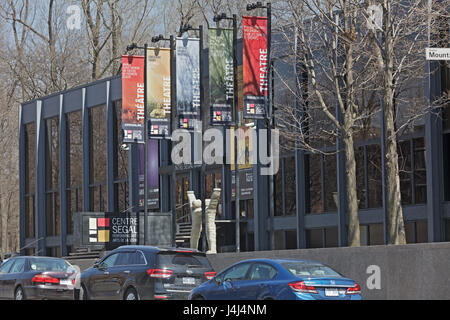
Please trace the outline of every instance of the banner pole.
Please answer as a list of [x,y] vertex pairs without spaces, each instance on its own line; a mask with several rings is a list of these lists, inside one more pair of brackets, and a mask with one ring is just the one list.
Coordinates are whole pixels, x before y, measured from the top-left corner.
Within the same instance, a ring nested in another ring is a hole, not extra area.
[[239,138],[237,134],[239,127],[239,119],[240,121],[238,110],[238,90],[237,86],[238,76],[237,68],[238,70],[237,61],[237,17],[234,13],[232,17],[233,21],[233,56],[234,78],[234,100],[235,128],[235,159],[235,202],[236,240],[236,252],[240,252],[240,199],[239,195],[240,191],[239,184],[238,159],[238,148]]
[[148,199],[148,127],[147,120],[148,122],[147,109],[147,53],[148,45],[147,42],[144,46],[144,150],[144,193],[144,245],[146,244],[147,240],[148,233],[147,228],[147,221]]

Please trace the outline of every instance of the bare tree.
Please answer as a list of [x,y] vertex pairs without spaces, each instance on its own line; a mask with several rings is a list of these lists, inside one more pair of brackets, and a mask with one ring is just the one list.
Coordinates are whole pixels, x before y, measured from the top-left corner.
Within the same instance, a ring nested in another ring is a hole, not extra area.
[[[288,0],[285,12],[292,12],[292,16],[286,15],[279,20],[285,22],[286,27],[282,28],[283,41],[291,44],[290,56],[294,56],[297,64],[297,72],[304,74],[302,82],[285,80],[287,87],[303,107],[303,115],[299,116],[298,110],[291,107],[293,102],[279,105],[280,113],[277,121],[287,128],[283,135],[289,140],[299,142],[302,148],[315,152],[321,152],[320,146],[332,144],[338,139],[342,142],[342,150],[337,151],[345,153],[346,200],[348,207],[348,242],[350,246],[360,246],[360,241],[354,139],[358,123],[366,121],[373,115],[374,109],[373,98],[364,99],[370,92],[374,74],[361,72],[373,64],[373,59],[364,55],[366,37],[356,31],[361,27],[360,2],[348,0],[332,1],[292,1]],[[298,93],[297,88],[301,89]]]
[[[389,1],[385,0],[368,3],[373,8],[377,8],[382,14],[382,20],[377,27],[372,28],[370,35],[373,48],[371,52],[377,60],[377,68],[381,78],[380,87],[382,94],[383,113],[386,136],[386,202],[388,218],[387,223],[387,240],[389,244],[402,244],[406,243],[405,231],[401,201],[397,139],[399,135],[409,126],[425,115],[433,107],[421,93],[415,98],[408,89],[413,88],[412,81],[419,85],[417,89],[422,93],[421,84],[426,76],[424,56],[425,48],[428,44],[427,29],[437,30],[436,23],[444,16],[448,19],[449,6],[447,2],[418,0],[404,1]],[[402,104],[410,110],[405,112],[399,107],[402,103],[401,99],[405,99]],[[428,6],[431,2],[435,3],[431,12]]]

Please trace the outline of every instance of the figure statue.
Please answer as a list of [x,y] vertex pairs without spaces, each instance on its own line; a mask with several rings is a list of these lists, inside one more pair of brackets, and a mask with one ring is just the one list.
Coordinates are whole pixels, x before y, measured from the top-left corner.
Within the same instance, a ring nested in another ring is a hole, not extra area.
[[210,199],[205,199],[205,204],[207,204],[206,211],[206,235],[208,243],[209,249],[206,253],[210,253],[214,254],[217,253],[216,246],[216,227],[215,222],[217,207],[219,203],[220,196],[221,190],[220,188],[214,188]]
[[[221,190],[220,188],[214,188],[212,194],[211,199],[205,199],[205,205],[206,211],[205,220],[206,236],[208,244],[209,249],[206,253],[217,253],[216,246],[216,227],[215,223],[216,213],[218,208]],[[191,211],[192,223],[191,236],[190,243],[190,247],[194,249],[198,249],[198,243],[202,229],[202,201],[195,197],[194,191],[187,191],[187,195]]]
[[198,242],[201,234],[202,228],[202,201],[200,200],[194,200],[193,203],[193,207],[194,209],[192,213],[192,225],[190,243],[190,247],[196,249],[198,249]]
[[194,191],[187,191],[187,195],[189,202],[191,213],[192,220],[192,224],[190,242],[190,247],[194,249],[198,249],[198,242],[202,229],[202,200],[197,200],[195,196]]

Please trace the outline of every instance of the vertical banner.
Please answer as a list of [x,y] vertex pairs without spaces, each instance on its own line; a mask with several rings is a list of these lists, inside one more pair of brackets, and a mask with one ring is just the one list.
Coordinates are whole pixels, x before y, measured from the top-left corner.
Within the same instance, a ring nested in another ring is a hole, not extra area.
[[209,76],[211,125],[228,125],[232,123],[233,119],[234,80],[233,55],[233,29],[227,29],[209,28]]
[[[148,142],[148,166],[147,175],[148,194],[147,198],[148,202],[148,209],[159,209],[159,145],[158,141],[154,139],[150,139]],[[144,194],[145,190],[144,181],[144,174],[145,152],[145,145],[138,145],[139,161],[138,165],[139,187],[139,207],[144,207]]]
[[124,55],[122,58],[122,115],[123,143],[144,143],[144,57],[140,56],[134,56]]
[[169,138],[171,131],[171,90],[170,67],[170,49],[166,48],[148,48],[147,53],[147,84],[146,88],[147,92],[148,135],[149,138]]
[[200,99],[200,74],[199,39],[189,38],[176,38],[176,88],[177,94],[176,98],[177,102],[177,117],[178,127],[192,131],[196,128],[196,123],[201,120]]
[[243,16],[243,76],[244,86],[243,90],[244,100],[244,118],[253,119],[263,119],[266,117],[267,101],[269,86],[267,34],[267,18],[263,17]]

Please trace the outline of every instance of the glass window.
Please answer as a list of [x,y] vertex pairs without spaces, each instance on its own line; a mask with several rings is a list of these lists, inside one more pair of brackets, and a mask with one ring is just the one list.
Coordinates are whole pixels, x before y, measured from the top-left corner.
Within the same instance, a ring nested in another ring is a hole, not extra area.
[[32,258],[28,261],[30,261],[30,266],[31,270],[36,271],[59,271],[64,272],[68,270],[71,266],[65,260],[61,259],[38,258],[37,258]]
[[283,171],[284,159],[280,159],[280,169],[276,174],[274,178],[275,188],[275,210],[274,215],[277,216],[282,216],[284,212],[283,203]]
[[416,242],[419,243],[427,243],[428,241],[428,232],[427,221],[425,220],[419,220],[421,221],[416,221]]
[[306,230],[306,247],[309,248],[323,248],[323,236],[322,229],[308,229],[310,230]]
[[247,273],[251,264],[249,263],[243,263],[237,265],[226,271],[224,273],[221,278],[226,281],[229,280],[234,281],[245,280],[246,278]]
[[307,169],[306,176],[307,188],[306,192],[307,202],[307,213],[319,213],[323,212],[322,197],[322,171],[321,167],[322,159],[321,155],[315,154],[307,155],[305,158],[306,162],[305,166]]
[[34,236],[35,207],[34,203],[35,182],[35,146],[36,148],[35,139],[36,139],[35,132],[35,126],[34,122],[29,124],[25,125],[24,131],[25,145],[25,177],[26,175],[25,184],[25,228],[26,226],[25,234],[26,238],[33,238]]
[[368,226],[369,228],[369,245],[383,245],[384,243],[384,235],[383,224],[373,224]]
[[358,208],[363,209],[361,208],[366,208],[366,201],[365,178],[365,173],[364,166],[365,168],[364,151],[364,147],[360,147],[356,149],[355,150],[356,172],[357,193],[358,203]]
[[125,182],[115,183],[114,185],[115,191],[116,207],[119,212],[125,212],[128,208],[129,210],[129,189],[128,184],[125,180]]
[[412,203],[411,178],[411,155],[410,140],[406,140],[408,141],[403,141],[398,143],[398,149],[397,147],[398,155],[398,161],[400,181],[401,198],[402,204],[407,205]]
[[9,273],[9,271],[14,263],[14,260],[7,260],[9,261],[3,262],[3,263],[0,267],[0,274],[1,274]]
[[425,145],[424,138],[413,139],[414,155],[414,185],[415,199],[415,203],[426,203],[427,199],[426,180],[426,160]]
[[114,266],[122,266],[131,265],[135,264],[134,258],[135,260],[135,253],[133,252],[120,252]]
[[194,266],[207,268],[211,267],[206,257],[202,255],[197,254],[195,255],[191,254],[179,253],[175,254],[171,253],[159,253],[157,256],[157,264],[159,267],[190,266]]
[[116,253],[105,258],[101,263],[101,267],[106,268],[111,267],[115,265],[116,265],[116,260],[118,260],[119,255],[120,254]]
[[45,163],[46,171],[46,190],[54,190],[58,189],[59,185],[59,119],[55,117],[46,120],[46,144],[45,142],[46,150],[46,159]]
[[68,234],[73,234],[74,213],[82,211],[82,174],[83,152],[82,143],[83,145],[82,136],[82,113],[81,110],[66,114],[66,143],[67,147],[66,152],[67,190],[67,230]]
[[450,219],[445,219],[445,241],[450,241]]
[[81,187],[73,189],[67,191],[67,203],[68,209],[67,207],[68,212],[67,223],[67,230],[68,234],[73,234],[74,229],[74,213],[83,211],[82,210],[82,191]]
[[189,191],[189,177],[177,177],[176,184],[176,216],[178,222],[190,222],[190,210],[189,203],[187,195],[187,191]]
[[289,231],[285,231],[285,249],[297,249],[297,230],[287,230]]
[[115,172],[115,179],[128,179],[128,151],[122,150],[121,146],[123,138],[122,135],[122,101],[115,101],[114,104],[114,118],[116,127],[114,139],[116,148],[117,164]]
[[368,179],[368,196],[369,208],[375,208],[382,207],[382,181],[381,158],[381,149],[379,145],[368,145],[367,148],[367,161]]
[[343,277],[339,273],[326,266],[320,264],[316,264],[308,262],[288,262],[284,263],[281,263],[283,267],[287,269],[290,273],[297,277]]
[[35,151],[36,145],[35,126],[34,122],[29,124],[25,125],[25,153],[26,151],[25,160],[25,164],[26,176],[27,178],[25,182],[25,188],[27,194],[34,193],[35,189]]
[[337,211],[337,182],[336,159],[336,155],[324,155],[324,175],[325,203],[325,211]]
[[17,258],[19,259],[15,259],[15,262],[13,266],[9,272],[10,273],[20,273],[24,272],[25,263],[25,259],[23,258]]
[[143,265],[147,264],[146,260],[144,256],[141,251],[136,251],[134,254],[134,263],[138,265]]
[[257,280],[255,281],[262,280],[268,280],[272,279],[276,276],[277,272],[277,270],[273,267],[267,264],[260,263],[257,263],[253,264],[250,270],[249,277],[250,280]]
[[289,157],[285,159],[285,168],[284,172],[285,182],[285,195],[286,207],[285,209],[286,215],[296,215],[296,182],[295,157]]
[[326,228],[324,229],[325,233],[325,247],[337,247],[339,246],[338,241],[338,228],[336,227],[329,227],[331,228]]
[[96,183],[104,183],[106,180],[106,119],[106,109],[104,105],[100,106],[89,108],[89,128],[90,166],[90,180],[91,184]]
[[284,248],[284,232],[282,231],[274,231],[274,250],[283,250]]
[[68,187],[77,187],[82,185],[82,164],[83,160],[82,155],[83,155],[82,142],[82,114],[80,110],[75,112],[67,113],[66,116],[67,160],[67,181]]
[[25,222],[25,229],[26,227],[25,234],[26,238],[33,238],[34,236],[34,224],[35,212],[34,195],[30,195],[32,196],[26,196],[25,203],[26,207]]

